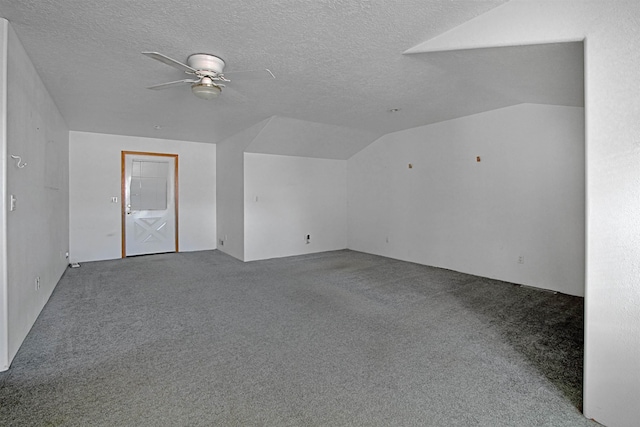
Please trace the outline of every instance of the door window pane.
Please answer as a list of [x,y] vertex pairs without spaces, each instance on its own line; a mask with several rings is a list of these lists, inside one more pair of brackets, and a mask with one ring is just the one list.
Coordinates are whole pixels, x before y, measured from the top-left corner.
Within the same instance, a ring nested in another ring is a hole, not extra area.
[[130,202],[132,210],[167,210],[168,165],[166,162],[160,162],[133,160],[132,174],[130,188]]

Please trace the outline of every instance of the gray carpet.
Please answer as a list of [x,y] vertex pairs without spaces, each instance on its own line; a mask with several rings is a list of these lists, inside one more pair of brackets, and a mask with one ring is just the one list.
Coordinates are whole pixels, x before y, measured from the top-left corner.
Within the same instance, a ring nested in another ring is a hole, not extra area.
[[243,263],[217,251],[139,257],[83,264],[79,269],[68,269],[8,371],[0,374],[0,424],[22,426],[507,426],[596,426],[580,414],[581,399],[583,299],[545,292],[445,270],[349,251],[341,251],[257,262]]

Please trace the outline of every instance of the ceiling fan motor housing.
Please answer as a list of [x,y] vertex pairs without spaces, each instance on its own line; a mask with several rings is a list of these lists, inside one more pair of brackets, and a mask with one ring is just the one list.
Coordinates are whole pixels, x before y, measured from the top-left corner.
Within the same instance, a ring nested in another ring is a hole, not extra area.
[[225,64],[224,60],[214,55],[208,54],[199,53],[190,55],[187,60],[187,64],[194,69],[200,71],[211,71],[216,74],[220,74],[224,71]]

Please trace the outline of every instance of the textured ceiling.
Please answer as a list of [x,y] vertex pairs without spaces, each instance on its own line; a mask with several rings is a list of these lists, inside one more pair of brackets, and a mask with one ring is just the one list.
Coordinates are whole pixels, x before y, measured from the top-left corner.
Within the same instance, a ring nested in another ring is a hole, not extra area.
[[[345,158],[382,134],[523,102],[582,105],[582,48],[580,43],[482,49],[407,55],[403,52],[505,3],[501,0],[405,0],[394,2],[379,0],[276,0],[260,2],[247,1],[101,0],[0,0],[0,14],[10,21],[43,80],[72,130],[218,143],[232,134],[275,116],[263,138],[265,147],[254,147],[257,152],[308,153],[321,157],[323,140],[327,142],[327,158]],[[185,78],[181,72],[140,54],[144,51],[158,51],[184,62],[190,53],[207,52],[225,58],[227,71],[269,68],[277,76],[276,80],[233,81],[218,99],[207,102],[194,97],[187,86],[157,91],[146,90],[146,86]],[[312,148],[297,150],[289,141],[281,147],[277,139],[297,137],[299,143]]]

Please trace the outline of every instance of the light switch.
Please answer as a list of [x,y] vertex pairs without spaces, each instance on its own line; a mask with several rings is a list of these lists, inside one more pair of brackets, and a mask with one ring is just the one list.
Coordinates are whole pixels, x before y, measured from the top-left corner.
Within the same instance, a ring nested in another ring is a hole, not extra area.
[[15,196],[14,195],[10,195],[10,211],[14,211],[16,210],[16,206],[17,200]]

